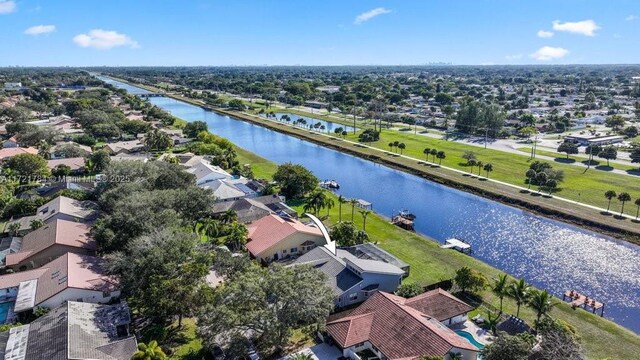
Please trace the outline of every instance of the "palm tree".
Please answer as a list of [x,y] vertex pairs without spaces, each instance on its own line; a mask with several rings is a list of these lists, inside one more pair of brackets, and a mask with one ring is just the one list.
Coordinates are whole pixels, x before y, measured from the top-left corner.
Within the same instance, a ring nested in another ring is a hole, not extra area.
[[488,327],[492,334],[492,335],[496,336],[497,330],[497,326],[499,323],[500,318],[500,314],[496,314],[489,311],[487,311],[487,317],[484,322],[484,325]]
[[399,142],[398,147],[400,150],[400,154],[402,154],[404,149],[406,148],[406,145],[404,143],[400,143]]
[[153,340],[147,344],[141,343],[138,344],[138,349],[131,358],[131,360],[163,360],[167,359],[167,355],[163,351],[158,345],[157,341]]
[[349,201],[351,205],[352,209],[351,223],[352,222],[354,222],[354,217],[355,207],[358,203],[357,199],[350,199]]
[[552,301],[553,296],[545,290],[532,290],[530,296],[527,306],[536,311],[537,320],[536,321],[536,330],[542,316],[548,314],[551,310],[553,306]]
[[606,212],[609,213],[610,206],[611,202],[611,200],[617,196],[616,192],[612,190],[609,190],[605,192],[605,198],[609,199],[608,200],[608,206]]
[[248,231],[245,225],[236,222],[231,225],[229,231],[229,235],[225,239],[225,245],[231,249],[231,251],[237,251],[241,249],[244,244],[245,246],[247,239]]
[[508,287],[509,287],[507,274],[502,274],[494,279],[494,283],[491,289],[494,294],[499,297],[500,301],[500,315],[503,311],[503,301],[504,297],[508,295]]
[[428,161],[428,157],[430,154],[431,149],[430,148],[426,148],[423,151],[424,156],[425,154],[425,161]]
[[220,222],[212,218],[207,217],[200,220],[196,223],[200,225],[198,232],[201,236],[203,235],[209,238],[214,238],[218,236],[220,229]]
[[468,165],[470,169],[469,174],[472,174],[472,172],[476,164],[476,160],[474,159],[469,159],[468,161]]
[[637,199],[636,199],[634,203],[637,207],[637,210],[636,219],[637,221],[640,214],[640,198],[639,198]]
[[362,215],[363,219],[363,231],[366,231],[366,220],[367,216],[372,212],[369,210],[361,210],[358,212]]
[[622,203],[620,215],[621,216],[623,215],[625,202],[630,201],[631,201],[631,195],[625,192],[623,192],[619,194],[617,198]]
[[338,199],[339,209],[339,222],[341,222],[342,212],[341,210],[342,204],[347,202],[349,200],[345,199],[342,195],[339,195]]
[[327,217],[329,217],[329,213],[330,209],[334,207],[335,203],[334,200],[328,197],[327,197],[325,201],[324,205],[327,209]]
[[327,196],[324,190],[319,188],[317,188],[314,190],[305,197],[305,205],[303,209],[305,212],[309,212],[309,209],[316,216],[320,209],[324,208],[327,204]]
[[35,220],[31,220],[30,224],[30,228],[31,230],[35,230],[43,226],[44,225],[44,221],[41,219],[33,219]]
[[479,169],[479,171],[478,175],[479,177],[483,166],[484,165],[482,161],[478,161],[477,160],[476,165]]
[[439,160],[439,165],[441,165],[442,161],[442,160],[446,158],[446,155],[444,151],[438,151],[437,155],[436,156]]
[[400,143],[398,142],[400,141],[395,141],[394,140],[393,145],[396,149],[396,152],[398,148]]
[[388,146],[389,146],[390,150],[391,152],[394,145],[393,142],[389,142]]
[[540,193],[543,186],[544,185],[546,184],[548,176],[545,172],[540,172],[536,174],[536,181],[538,184],[538,192]]
[[525,304],[529,297],[531,286],[525,282],[524,278],[520,278],[520,279],[509,284],[508,291],[509,296],[513,298],[516,302],[517,306],[517,312],[516,317],[519,317],[519,313],[521,305]]
[[430,154],[431,154],[433,158],[433,162],[435,163],[436,156],[438,153],[439,152],[435,149],[431,149]]
[[493,167],[492,164],[488,163],[486,164],[485,164],[483,169],[486,171],[487,175],[486,177],[489,178],[489,173],[493,171]]
[[532,183],[537,174],[535,170],[531,169],[530,169],[526,172],[526,176],[528,180],[528,190],[532,189],[531,188]]
[[446,355],[448,355],[448,359],[453,360],[463,360],[464,358],[462,354],[463,353],[458,353],[450,352]]
[[237,221],[237,213],[233,210],[230,209],[230,210],[225,211],[220,217],[222,222],[228,224]]

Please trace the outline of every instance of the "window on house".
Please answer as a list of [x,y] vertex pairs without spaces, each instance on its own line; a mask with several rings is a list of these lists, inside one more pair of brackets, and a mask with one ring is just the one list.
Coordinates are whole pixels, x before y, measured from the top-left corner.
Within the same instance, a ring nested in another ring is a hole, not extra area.
[[349,298],[350,300],[354,300],[358,298],[358,294],[356,293],[351,293],[350,295],[349,293]]
[[128,336],[129,335],[127,325],[117,325],[116,328],[117,335],[119,338]]
[[291,253],[297,253],[298,249],[296,248],[291,248]]
[[286,254],[287,252],[287,250],[285,249],[281,251],[283,252],[281,253]]

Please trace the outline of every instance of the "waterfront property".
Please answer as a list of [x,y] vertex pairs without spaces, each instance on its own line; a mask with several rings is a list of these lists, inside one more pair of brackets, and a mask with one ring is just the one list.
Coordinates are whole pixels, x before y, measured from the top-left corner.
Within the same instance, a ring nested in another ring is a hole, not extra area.
[[252,223],[247,227],[248,231],[248,238],[246,247],[250,254],[257,260],[265,263],[286,258],[295,257],[299,256],[317,247],[329,243],[319,228],[303,224],[299,220],[274,214],[270,214]]
[[18,234],[25,234],[31,230],[31,222],[34,220],[41,220],[46,223],[50,223],[59,220],[65,220],[75,222],[81,222],[85,223],[90,222],[96,219],[99,213],[97,204],[91,201],[82,201],[63,196],[59,196],[38,208],[35,215],[25,216],[8,222],[5,227],[5,232],[11,225],[15,223],[19,224]]
[[331,250],[325,246],[319,246],[301,256],[294,261],[293,265],[309,265],[323,272],[327,278],[327,284],[334,292],[336,307],[343,307],[362,302],[378,291],[394,292],[400,284],[405,272],[396,266],[382,261],[358,258],[346,250],[340,249]]
[[445,325],[440,319],[457,322],[466,321],[466,313],[473,308],[440,289],[437,293],[427,293],[411,299],[407,299],[384,292],[376,292],[369,299],[345,316],[327,323],[327,332],[342,350],[344,356],[353,358],[360,352],[369,351],[381,359],[413,359],[423,356],[438,356],[447,357],[453,354],[460,354],[464,360],[476,360],[480,349]]
[[128,307],[126,303],[107,305],[70,301],[53,308],[46,314],[28,324],[15,327],[6,332],[0,334],[0,350],[4,355],[3,359],[38,360],[44,359],[53,360],[71,359],[86,360],[130,360],[137,348],[137,342],[135,336],[128,331],[131,320]]

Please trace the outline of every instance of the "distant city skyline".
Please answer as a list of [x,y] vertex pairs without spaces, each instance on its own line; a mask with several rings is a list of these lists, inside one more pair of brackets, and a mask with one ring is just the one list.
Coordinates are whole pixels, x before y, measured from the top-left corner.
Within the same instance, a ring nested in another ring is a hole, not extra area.
[[640,2],[632,0],[562,0],[519,1],[497,0],[366,1],[346,0],[304,1],[252,0],[227,2],[210,0],[158,1],[143,0],[81,1],[50,2],[30,0],[0,0],[0,41],[4,49],[0,66],[248,66],[275,65],[426,65],[430,63],[447,63],[458,65],[591,64],[636,64],[640,62]]

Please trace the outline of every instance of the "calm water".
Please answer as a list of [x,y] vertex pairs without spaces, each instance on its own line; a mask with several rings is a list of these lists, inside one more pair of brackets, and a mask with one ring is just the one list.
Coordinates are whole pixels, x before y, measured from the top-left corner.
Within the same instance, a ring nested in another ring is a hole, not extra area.
[[[417,215],[416,230],[441,242],[454,236],[470,241],[475,251],[474,256],[516,277],[522,277],[539,288],[544,288],[560,296],[566,289],[575,289],[606,303],[605,316],[639,333],[640,330],[640,247],[514,208],[467,193],[443,186],[426,180],[261,127],[212,112],[168,98],[150,98],[151,102],[187,121],[205,120],[211,132],[227,138],[236,144],[277,163],[291,162],[303,164],[321,179],[336,179],[341,185],[339,193],[350,198],[361,198],[373,203],[374,210],[388,216],[405,207]],[[136,89],[124,84],[126,90]]]
[[[326,127],[324,131],[328,133],[333,134],[335,129],[343,127],[344,131],[351,132],[353,131],[354,127],[332,122],[319,119],[311,117],[296,115],[297,114],[276,112],[275,114],[278,120],[284,115],[288,115],[292,120],[288,124],[294,124],[295,121],[299,119],[303,119],[307,121],[306,125],[295,125],[299,127],[301,126],[308,128],[309,126],[318,123]],[[318,129],[314,130],[322,131]],[[355,129],[357,130],[357,126]]]

